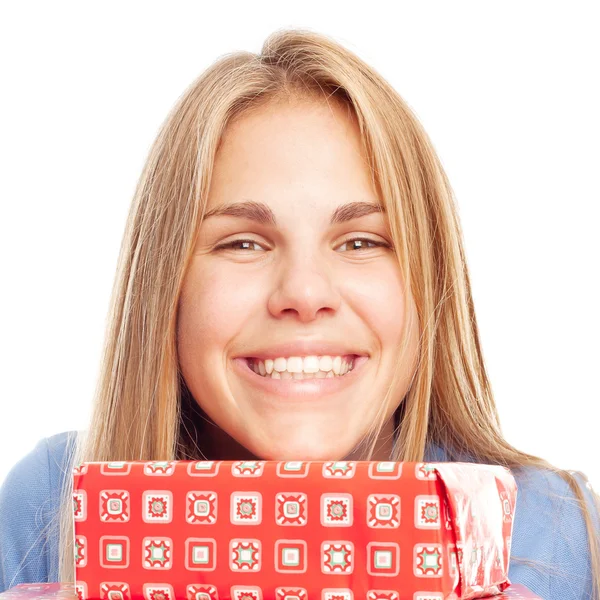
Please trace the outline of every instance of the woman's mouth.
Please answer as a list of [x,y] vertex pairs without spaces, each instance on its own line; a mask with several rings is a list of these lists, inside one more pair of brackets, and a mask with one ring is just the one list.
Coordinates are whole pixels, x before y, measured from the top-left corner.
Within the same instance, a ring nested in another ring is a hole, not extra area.
[[262,377],[277,379],[293,379],[298,380],[331,378],[344,376],[353,369],[355,360],[360,357],[356,355],[312,357],[303,361],[301,357],[292,358],[287,361],[283,359],[270,360],[250,357],[245,358],[249,368]]
[[369,356],[347,355],[343,357],[332,357],[331,363],[325,359],[316,371],[316,362],[311,369],[304,361],[302,368],[298,368],[299,362],[288,361],[284,368],[284,364],[276,360],[267,365],[259,359],[252,357],[237,358],[233,360],[237,372],[250,384],[270,394],[285,398],[317,398],[341,391],[354,383],[362,374],[364,365],[368,362]]

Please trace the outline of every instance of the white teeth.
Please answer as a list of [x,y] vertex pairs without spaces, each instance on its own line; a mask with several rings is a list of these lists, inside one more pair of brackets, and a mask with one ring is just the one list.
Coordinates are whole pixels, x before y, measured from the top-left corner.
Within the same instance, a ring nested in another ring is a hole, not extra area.
[[320,369],[320,361],[319,357],[315,356],[308,356],[303,359],[299,359],[303,362],[302,369],[304,373],[317,373]]
[[320,358],[319,365],[319,370],[322,371],[326,372],[332,370],[333,360],[330,356],[323,356]]
[[287,366],[287,362],[285,358],[275,358],[273,367],[275,371],[281,372],[286,371]]
[[254,372],[264,377],[269,376],[276,379],[295,379],[300,380],[318,378],[327,378],[344,375],[354,367],[354,357],[348,361],[340,356],[311,356],[303,357],[291,357],[287,359],[283,357],[261,360],[255,359],[251,360],[251,367]]
[[301,373],[303,369],[303,361],[301,357],[291,357],[287,359],[287,370],[291,373]]
[[340,373],[340,369],[342,360],[340,356],[336,356],[333,360],[333,371],[335,375],[339,375]]

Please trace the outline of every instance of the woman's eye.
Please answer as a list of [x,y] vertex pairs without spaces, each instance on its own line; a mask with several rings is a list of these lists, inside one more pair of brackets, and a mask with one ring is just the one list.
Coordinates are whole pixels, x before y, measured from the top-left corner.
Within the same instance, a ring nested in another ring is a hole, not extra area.
[[344,246],[348,244],[353,244],[360,241],[360,245],[357,247],[351,247],[352,250],[369,249],[365,242],[370,244],[374,247],[388,246],[388,244],[386,243],[370,239],[371,238],[354,238],[345,241],[341,246]]
[[[261,245],[253,240],[245,239],[240,239],[238,240],[234,240],[217,246],[214,250],[229,249],[233,249],[233,245],[234,246],[238,244],[242,244],[246,245],[250,244]],[[243,249],[248,249],[247,247]]]
[[[351,244],[355,245],[350,249],[355,250],[368,249],[368,244],[373,245],[370,247],[379,247],[383,246],[390,247],[387,243],[374,240],[367,238],[362,238],[358,237],[347,240],[338,247],[342,247]],[[254,240],[248,239],[239,239],[216,246],[215,250],[235,249],[235,245],[242,245],[247,246],[239,249],[249,250],[248,246],[253,244],[258,246],[262,245]],[[360,242],[358,246],[353,244]]]

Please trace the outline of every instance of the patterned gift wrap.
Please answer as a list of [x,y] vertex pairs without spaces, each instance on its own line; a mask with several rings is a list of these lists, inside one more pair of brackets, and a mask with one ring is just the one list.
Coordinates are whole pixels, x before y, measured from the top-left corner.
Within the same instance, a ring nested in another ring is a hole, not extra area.
[[[40,583],[38,584],[20,584],[0,594],[0,600],[16,599],[21,600],[52,600],[59,598],[72,600],[78,598],[75,593],[73,584],[47,583]],[[527,588],[521,584],[512,584],[504,592],[493,596],[487,596],[488,600],[543,600],[539,596],[535,595]]]
[[462,600],[504,593],[497,598],[535,598],[531,595],[519,596],[518,586],[511,586],[507,575],[517,486],[511,473],[505,467],[467,463],[344,461],[175,461],[157,462],[85,462],[73,468],[76,589],[79,599],[124,600]]
[[0,600],[38,600],[77,600],[78,596],[72,583],[26,583],[17,585],[0,594]]

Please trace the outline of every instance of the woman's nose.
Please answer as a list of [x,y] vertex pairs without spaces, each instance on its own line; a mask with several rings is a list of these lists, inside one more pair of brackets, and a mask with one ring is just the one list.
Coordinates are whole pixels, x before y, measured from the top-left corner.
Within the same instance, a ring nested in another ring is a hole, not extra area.
[[281,318],[287,313],[296,313],[297,318],[303,322],[313,320],[322,312],[336,313],[340,305],[340,295],[330,266],[318,258],[314,252],[309,256],[299,257],[294,260],[282,265],[273,282],[268,304],[269,311],[277,318]]

